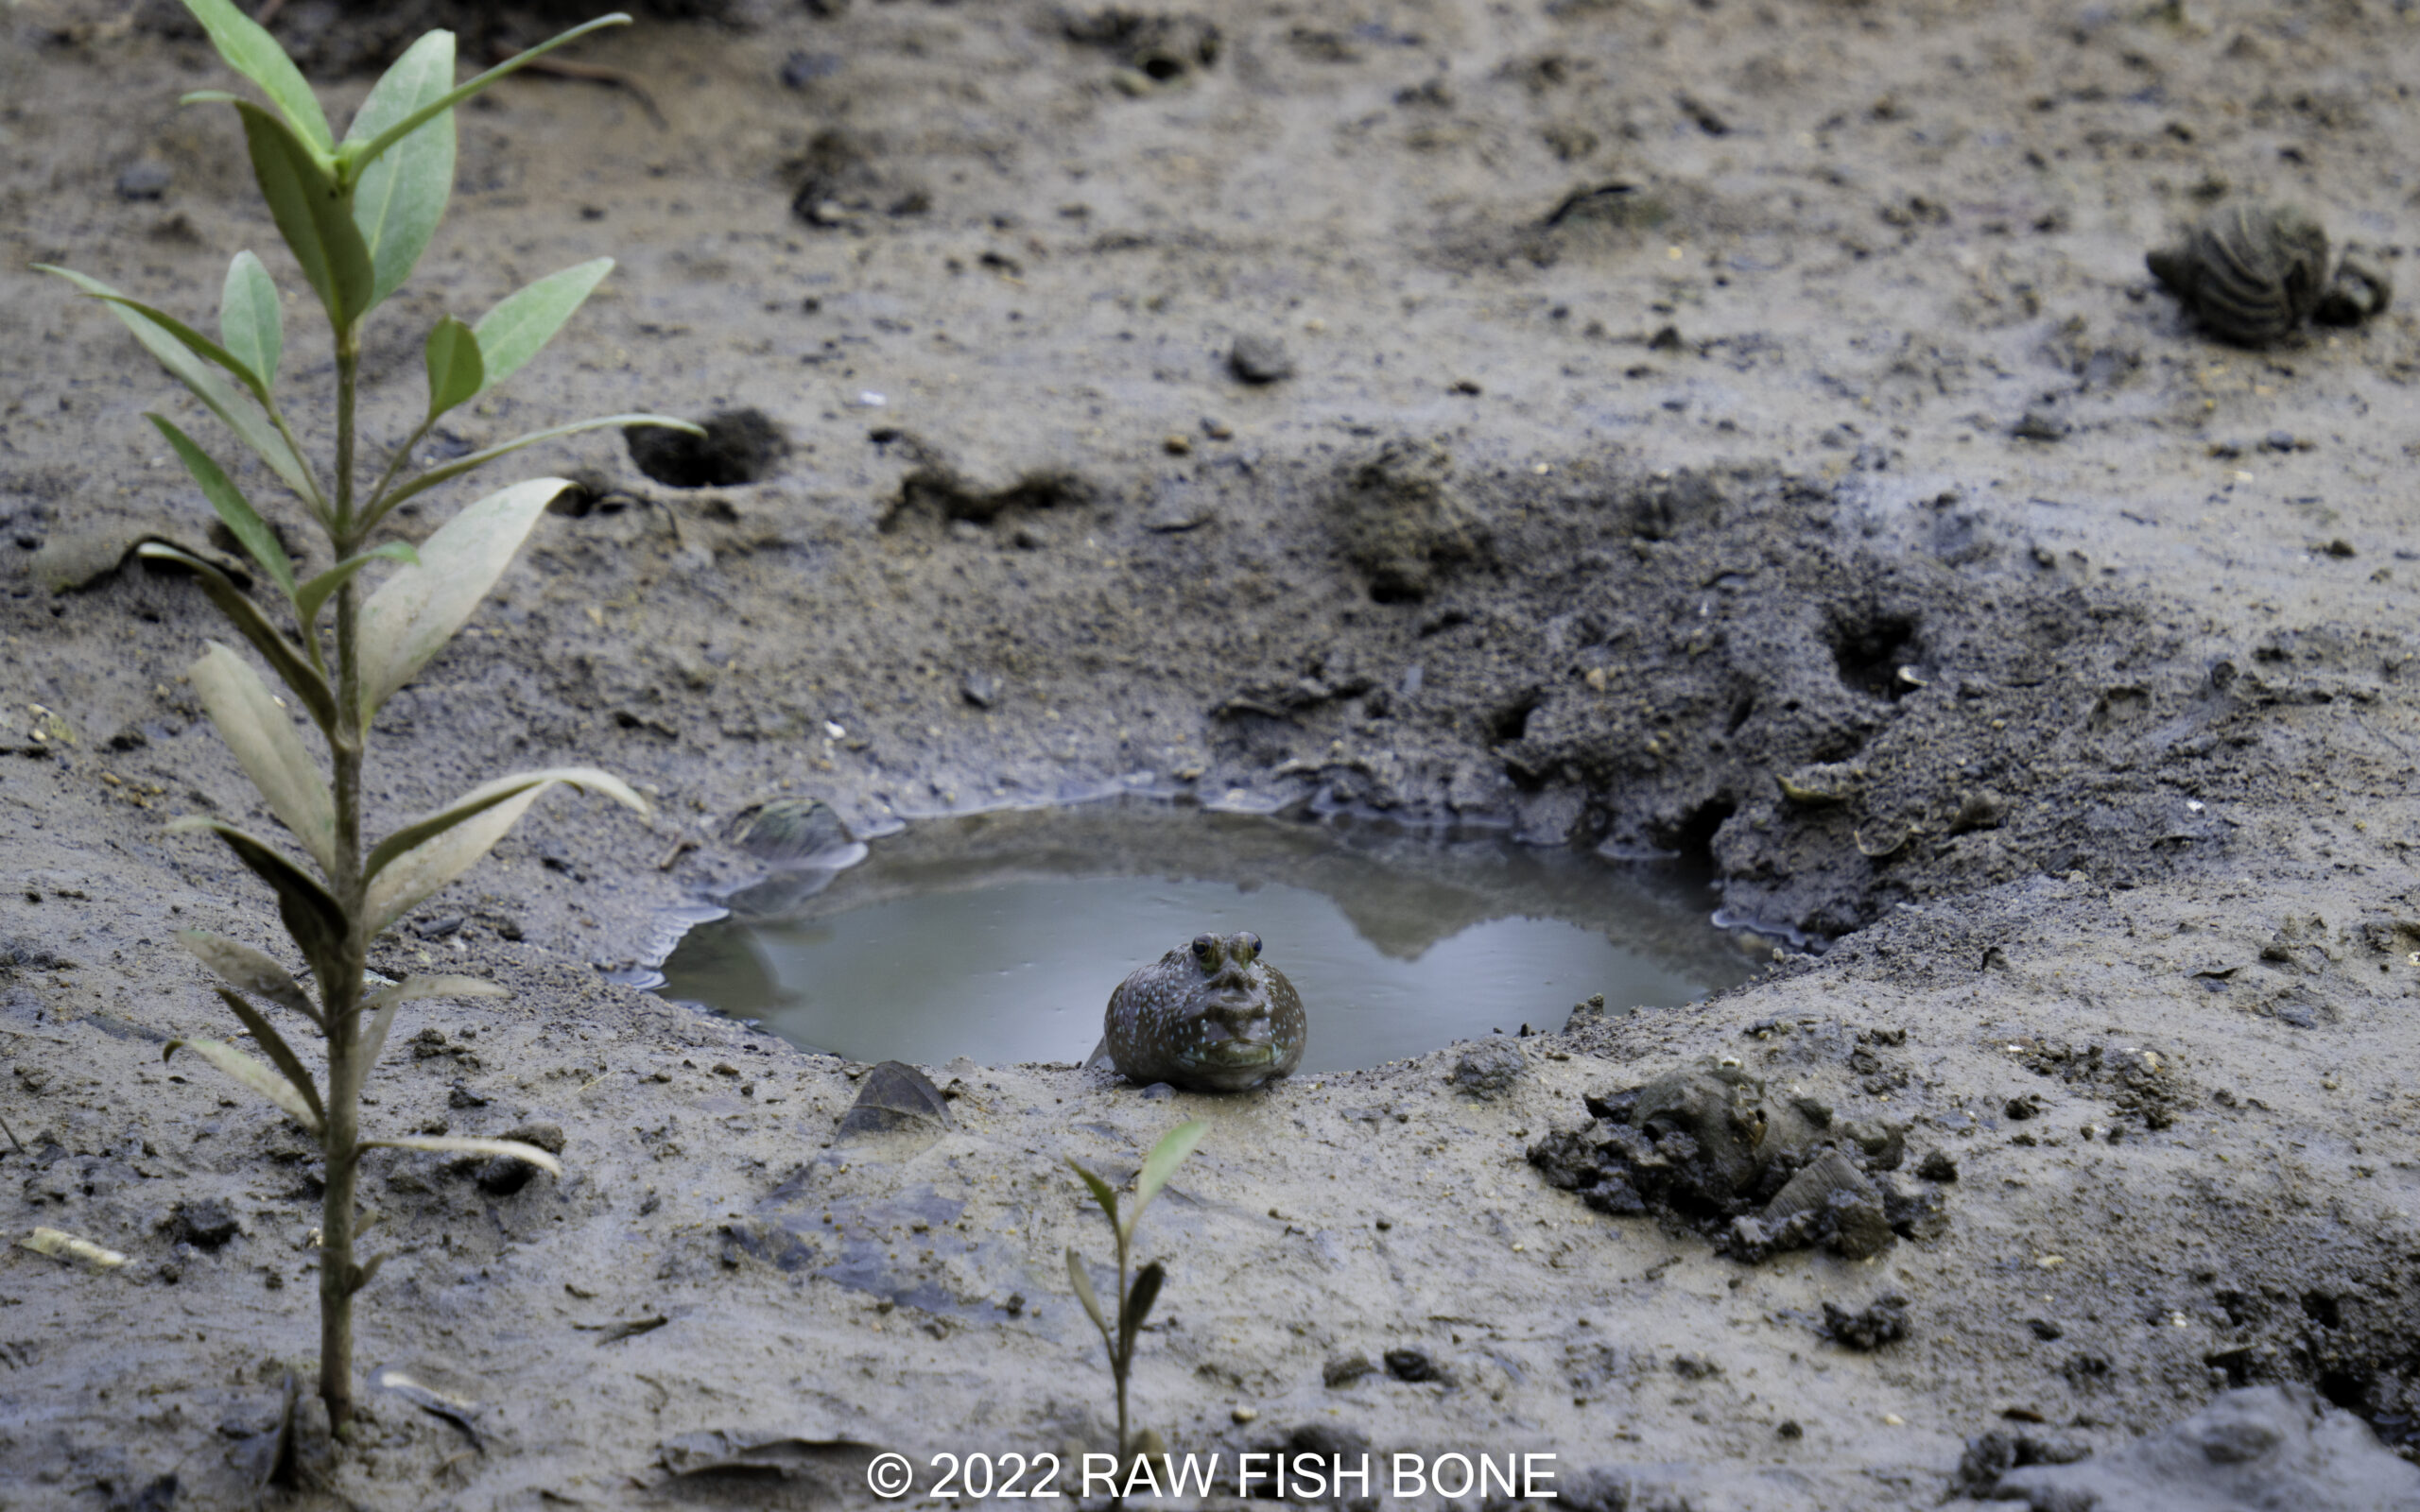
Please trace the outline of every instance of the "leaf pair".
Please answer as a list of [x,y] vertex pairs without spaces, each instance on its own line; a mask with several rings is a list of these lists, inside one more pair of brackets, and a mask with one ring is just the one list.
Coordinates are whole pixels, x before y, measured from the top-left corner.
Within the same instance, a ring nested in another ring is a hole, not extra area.
[[232,103],[240,112],[257,180],[281,232],[338,330],[347,328],[401,286],[425,249],[450,198],[457,147],[453,108],[508,75],[594,30],[630,22],[624,13],[599,18],[521,52],[462,85],[455,86],[456,39],[450,32],[432,30],[397,60],[364,100],[341,144],[336,143],[320,106],[292,61],[269,33],[225,0],[184,0],[226,62],[266,93],[276,112],[216,90],[188,94],[185,101]]
[[430,421],[500,383],[532,359],[579,307],[614,265],[611,257],[599,257],[546,276],[506,298],[472,327],[448,315],[431,331],[425,345]]
[[1121,1220],[1116,1194],[1107,1182],[1069,1158],[1068,1164],[1075,1170],[1108,1216],[1123,1246],[1130,1244],[1145,1209],[1211,1129],[1209,1123],[1192,1119],[1171,1130],[1159,1141],[1146,1160],[1136,1177],[1133,1209]]

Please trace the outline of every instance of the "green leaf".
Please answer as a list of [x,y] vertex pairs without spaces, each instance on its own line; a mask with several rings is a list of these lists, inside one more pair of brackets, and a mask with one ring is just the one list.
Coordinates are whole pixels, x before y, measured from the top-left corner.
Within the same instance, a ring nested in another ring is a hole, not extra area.
[[484,387],[493,387],[534,357],[578,309],[614,265],[611,257],[600,257],[546,276],[506,298],[478,320],[475,328],[486,369]]
[[273,1024],[238,994],[220,987],[216,993],[251,1033],[277,1069],[296,1090],[318,1122],[324,1123],[326,1112],[307,1069]]
[[245,403],[235,388],[196,357],[199,356],[237,373],[251,387],[251,375],[227,352],[164,314],[126,298],[108,285],[80,273],[48,265],[36,265],[40,269],[62,276],[83,291],[108,303],[115,316],[170,373],[183,383],[302,498],[316,502],[321,497],[306,468],[268,419]]
[[556,1158],[539,1147],[520,1142],[497,1139],[433,1137],[398,1137],[362,1140],[359,1144],[364,1148],[391,1148],[441,1153],[485,1154],[515,1158],[536,1166],[560,1178],[563,1169]]
[[430,332],[425,344],[425,361],[429,390],[428,419],[432,420],[475,396],[485,385],[485,367],[478,338],[472,329],[450,315],[443,317]]
[[373,303],[374,274],[369,251],[353,215],[352,194],[281,120],[249,102],[236,101],[256,178],[276,225],[337,329],[347,329]]
[[176,934],[179,941],[230,986],[285,1007],[325,1028],[321,1015],[288,971],[273,958],[253,947],[199,930],[184,930]]
[[1185,1159],[1210,1131],[1211,1125],[1195,1119],[1179,1125],[1161,1140],[1148,1157],[1137,1178],[1134,1205],[1124,1225],[1124,1231],[1131,1237],[1146,1208]]
[[1107,1214],[1113,1225],[1116,1225],[1118,1204],[1115,1192],[1109,1183],[1079,1163],[1071,1157],[1066,1159],[1066,1162],[1080,1177],[1098,1203]]
[[224,645],[214,642],[187,674],[215,727],[278,818],[292,832],[330,877],[337,872],[336,810],[332,793],[285,713],[251,667]]
[[322,1123],[312,1103],[306,1101],[284,1076],[242,1052],[216,1040],[191,1039],[169,1040],[164,1050],[164,1061],[181,1048],[192,1051],[227,1074],[259,1093],[316,1137],[322,1133]]
[[1070,1246],[1065,1252],[1066,1266],[1077,1297],[1101,1334],[1106,1346],[1111,1338],[1110,1328],[1094,1288],[1076,1251]]
[[617,12],[595,19],[520,53],[436,99],[421,105],[398,122],[363,143],[349,139],[337,152],[337,160],[346,172],[361,172],[426,122],[491,86],[494,82],[587,33],[608,26],[629,25],[631,16]]
[[1165,1268],[1159,1262],[1148,1263],[1136,1276],[1127,1297],[1121,1304],[1118,1326],[1118,1351],[1125,1360],[1132,1361],[1135,1338],[1156,1299],[1165,1279]]
[[423,491],[484,466],[507,455],[537,443],[596,429],[642,425],[668,426],[701,436],[704,431],[691,421],[652,415],[628,414],[579,421],[530,433],[441,465],[424,473],[379,501],[377,512],[364,522],[364,527],[373,524],[396,505]]
[[617,779],[589,768],[560,768],[502,778],[468,792],[447,807],[404,827],[379,843],[364,863],[372,936],[458,876],[492,849],[546,789],[560,783],[605,794],[645,815],[647,803]]
[[225,350],[247,368],[256,381],[255,392],[264,396],[273,385],[282,355],[282,313],[277,290],[264,265],[251,250],[242,250],[231,262],[221,298],[220,325]]
[[289,598],[296,593],[291,562],[280,540],[218,465],[167,419],[153,412],[146,415],[164,435],[230,532]]
[[282,922],[313,969],[324,1003],[336,1000],[330,974],[342,955],[347,925],[340,906],[320,883],[268,843],[223,821],[189,816],[167,826],[170,834],[206,831],[216,833],[247,868],[270,885],[279,899]]
[[215,566],[177,546],[154,541],[137,546],[137,554],[145,558],[173,562],[193,573],[209,597],[253,648],[260,652],[302,703],[324,733],[334,729],[336,710],[335,697],[322,676],[304,660],[301,651],[270,624],[258,607]]
[[[372,305],[382,301],[405,282],[427,246],[446,208],[453,182],[457,146],[456,124],[451,111],[443,111],[360,171],[354,197],[354,217],[373,261],[374,278]],[[421,37],[384,75],[358,110],[346,134],[346,146],[368,142],[413,112],[442,97],[454,83],[456,39],[449,31],[434,30]]]
[[229,0],[184,0],[187,9],[202,26],[226,63],[259,86],[278,107],[301,139],[315,147],[320,160],[331,159],[335,143],[323,112],[300,72],[272,36],[263,27],[237,9]]
[[294,592],[298,618],[306,634],[310,632],[326,602],[344,581],[373,561],[391,560],[416,566],[420,560],[417,550],[406,542],[391,541],[349,558],[314,576]]
[[509,487],[468,507],[420,544],[420,565],[403,568],[387,580],[361,609],[358,628],[361,665],[359,714],[364,723],[451,639],[492,588],[550,501],[569,484],[559,478],[540,478]]

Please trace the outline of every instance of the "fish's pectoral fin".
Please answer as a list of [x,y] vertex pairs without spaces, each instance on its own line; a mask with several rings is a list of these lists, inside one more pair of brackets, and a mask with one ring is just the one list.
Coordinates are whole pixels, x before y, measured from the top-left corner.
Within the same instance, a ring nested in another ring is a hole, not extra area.
[[1088,1071],[1095,1069],[1113,1067],[1105,1035],[1086,1058],[1080,1069]]

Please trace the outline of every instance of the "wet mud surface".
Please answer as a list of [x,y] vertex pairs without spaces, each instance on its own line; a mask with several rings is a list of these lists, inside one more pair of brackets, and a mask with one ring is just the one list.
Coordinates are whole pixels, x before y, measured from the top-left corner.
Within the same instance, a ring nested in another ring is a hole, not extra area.
[[[475,624],[380,719],[371,799],[381,825],[510,766],[592,761],[649,789],[655,819],[557,799],[376,951],[377,969],[477,971],[514,994],[400,1021],[365,1115],[376,1126],[561,1142],[564,1180],[382,1150],[362,1182],[396,1254],[363,1297],[364,1433],[295,1503],[397,1507],[846,1501],[866,1454],[1105,1449],[1110,1383],[1061,1257],[1110,1248],[1063,1159],[1122,1179],[1182,1115],[1216,1125],[1143,1229],[1169,1281],[1137,1360],[1136,1411],[1180,1452],[1302,1445],[1558,1455],[1575,1505],[1922,1508],[2093,1482],[2109,1506],[2162,1506],[2164,1453],[2322,1506],[2325,1486],[2394,1486],[2333,1404],[2408,1446],[2418,1386],[2414,793],[2409,416],[2420,338],[2407,307],[2256,351],[2217,344],[2147,272],[2144,252],[2238,198],[2296,202],[2395,273],[2411,242],[2411,22],[2390,7],[1290,5],[1147,17],[865,0],[648,20],[583,52],[632,79],[516,78],[465,115],[455,214],[372,342],[368,434],[402,436],[420,405],[419,328],[598,252],[622,266],[546,358],[433,438],[449,454],[579,415],[647,408],[731,419],[706,458],[590,438],[527,459],[578,480]],[[15,270],[0,307],[0,1224],[74,1232],[128,1256],[113,1271],[0,1250],[0,1502],[9,1506],[249,1506],[288,1373],[312,1369],[315,1162],[298,1132],[160,1045],[221,1019],[173,930],[278,938],[250,878],[163,821],[196,811],[268,823],[179,678],[216,626],[189,584],[113,561],[145,531],[200,541],[208,514],[138,417],[180,403],[112,320]],[[1767,931],[1773,970],[1701,1007],[1585,1021],[1563,1034],[1225,1096],[1155,1098],[1068,1065],[930,1067],[948,1123],[840,1140],[861,1072],[614,985],[662,956],[695,906],[764,875],[733,824],[770,798],[820,797],[860,839],[916,816],[1141,788],[1241,809],[1342,808],[1710,866],[1729,921]],[[157,9],[27,0],[0,14],[0,266],[63,261],[184,315],[202,313],[233,251],[270,242],[226,121],[173,103],[221,74]],[[357,97],[372,24],[295,3],[324,88]],[[1776,1145],[1710,1190],[1700,1136],[1761,1115]],[[1712,1067],[1755,1095],[1639,1119],[1644,1091]],[[294,307],[288,396],[306,437],[324,435],[310,317]],[[1820,1222],[1773,1211],[1834,1129]]]

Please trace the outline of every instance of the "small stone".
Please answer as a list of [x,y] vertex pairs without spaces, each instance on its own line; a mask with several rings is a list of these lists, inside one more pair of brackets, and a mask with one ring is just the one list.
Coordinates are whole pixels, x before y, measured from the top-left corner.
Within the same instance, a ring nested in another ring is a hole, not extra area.
[[1192,452],[1193,444],[1189,437],[1181,433],[1171,433],[1163,438],[1163,448],[1167,454],[1178,456],[1188,455]]
[[1172,1083],[1157,1082],[1144,1088],[1139,1094],[1143,1100],[1155,1101],[1164,1101],[1172,1099],[1177,1091]]
[[802,89],[813,81],[838,74],[844,67],[845,60],[839,54],[793,51],[786,59],[780,74],[782,84],[793,90]]
[[1324,1384],[1331,1389],[1340,1388],[1374,1373],[1376,1367],[1366,1354],[1357,1353],[1331,1356],[1323,1366],[1322,1376]]
[[1396,1380],[1410,1383],[1425,1383],[1438,1379],[1438,1371],[1431,1358],[1423,1350],[1415,1349],[1404,1349],[1385,1351],[1384,1358],[1386,1369]]
[[160,200],[173,181],[173,172],[167,165],[155,161],[146,160],[132,164],[121,173],[115,182],[115,191],[121,198],[132,202]]
[[1213,440],[1228,440],[1234,438],[1235,432],[1232,426],[1218,418],[1205,417],[1201,422],[1204,435]]
[[1805,1430],[1796,1419],[1784,1419],[1776,1428],[1777,1435],[1785,1439],[1795,1440],[1803,1438]]
[[1231,348],[1227,362],[1231,373],[1241,382],[1253,385],[1272,384],[1293,376],[1295,369],[1293,360],[1282,343],[1270,337],[1248,335],[1236,336]]
[[969,671],[962,677],[960,691],[965,702],[979,709],[992,709],[998,701],[1002,689],[1001,679],[994,675],[978,671]]
[[1934,1150],[1926,1155],[1914,1172],[1921,1179],[1940,1183],[1954,1183],[1958,1178],[1958,1167],[1954,1159],[1945,1151]]
[[1231,1419],[1237,1424],[1248,1424],[1256,1420],[1260,1415],[1256,1408],[1239,1404],[1231,1409]]
[[2028,408],[2012,429],[2012,435],[2018,438],[2055,443],[2066,438],[2072,429],[2066,421],[2047,405],[2035,405]]

